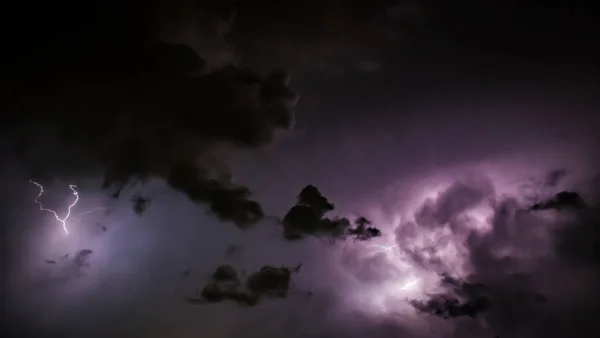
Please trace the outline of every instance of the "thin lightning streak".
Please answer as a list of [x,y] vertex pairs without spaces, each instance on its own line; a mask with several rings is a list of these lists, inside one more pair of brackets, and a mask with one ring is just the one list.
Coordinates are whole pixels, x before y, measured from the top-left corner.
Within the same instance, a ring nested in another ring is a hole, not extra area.
[[383,246],[381,245],[370,245],[366,248],[375,247],[382,249],[371,253],[370,256],[372,256],[379,253],[388,251],[389,253],[392,249],[398,245]]
[[40,184],[32,180],[28,181],[36,186],[41,190],[33,202],[37,203],[39,206],[41,211],[51,212],[55,217],[57,221],[61,222],[61,223],[66,234],[70,234],[66,226],[66,222],[70,216],[72,207],[76,205],[79,199],[78,193],[76,189],[76,185],[69,185],[69,187],[75,197],[75,201],[68,207],[66,216],[62,220],[58,215],[56,211],[49,209],[44,208],[42,203],[38,200],[44,192],[44,187]]
[[97,207],[92,209],[91,209],[80,213],[76,215],[84,215],[92,213],[96,211],[108,209],[105,207]]
[[408,282],[400,289],[405,290],[406,290],[413,286],[417,284],[419,280],[418,279],[414,279],[416,280],[413,280],[409,282]]

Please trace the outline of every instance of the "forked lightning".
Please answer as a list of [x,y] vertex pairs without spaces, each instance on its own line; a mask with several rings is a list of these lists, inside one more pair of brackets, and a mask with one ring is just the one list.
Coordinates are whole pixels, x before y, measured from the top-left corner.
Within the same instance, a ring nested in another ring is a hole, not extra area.
[[66,223],[69,218],[71,214],[71,209],[76,205],[79,200],[79,196],[76,189],[76,185],[69,185],[69,187],[75,197],[75,199],[73,203],[69,205],[65,217],[61,219],[56,211],[49,209],[45,208],[39,200],[39,198],[43,195],[44,191],[44,187],[39,183],[35,181],[31,180],[29,182],[35,185],[39,188],[39,192],[37,196],[34,201],[36,203],[39,205],[41,211],[44,211],[52,213],[56,219],[56,220],[60,222],[66,234],[69,234]]

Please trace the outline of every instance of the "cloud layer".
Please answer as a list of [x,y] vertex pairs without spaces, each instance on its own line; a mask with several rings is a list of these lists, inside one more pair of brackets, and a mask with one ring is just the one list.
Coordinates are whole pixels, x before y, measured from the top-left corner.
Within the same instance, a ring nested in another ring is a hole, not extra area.
[[[13,323],[32,330],[32,336],[84,337],[197,337],[270,337],[341,336],[452,337],[587,336],[597,328],[598,238],[595,192],[591,177],[598,172],[596,133],[582,82],[518,82],[486,88],[476,79],[472,88],[461,82],[444,93],[430,76],[400,88],[388,83],[406,74],[387,73],[376,57],[404,36],[405,20],[428,24],[418,6],[374,5],[365,10],[352,5],[318,6],[323,15],[311,29],[285,29],[288,21],[307,22],[311,11],[296,17],[293,10],[253,8],[201,7],[175,3],[143,12],[137,5],[128,13],[116,12],[108,5],[98,7],[98,21],[47,16],[65,27],[64,32],[32,35],[24,40],[28,50],[9,73],[10,132],[2,137],[2,197],[10,266],[7,280]],[[231,265],[244,280],[265,266],[294,267],[300,263],[303,269],[284,280],[288,293],[243,309],[231,302],[197,305],[185,301],[201,292],[219,266]],[[302,241],[284,241],[279,220],[292,205],[321,204],[313,218],[320,220],[333,202],[327,221],[368,217],[382,232],[365,242],[335,241],[307,235]],[[288,131],[295,123],[296,96],[285,71],[270,69],[278,62],[303,72],[304,90],[328,88],[333,106],[315,122],[312,130],[275,143],[279,131]],[[38,189],[27,181],[35,177],[46,186],[44,205],[64,212],[73,197],[67,186],[76,183],[81,199],[69,221],[70,236],[65,236],[60,223],[33,203]],[[547,199],[562,190],[580,192],[588,210],[548,210]],[[273,26],[250,31],[259,18],[248,19],[248,11],[261,13]],[[321,192],[309,203],[296,194],[311,183]],[[357,67],[379,81],[360,82],[347,69]],[[414,97],[414,111],[408,109],[397,97]],[[269,65],[262,72],[246,68],[247,64]],[[395,65],[402,49],[386,57]],[[342,74],[340,82],[319,80]],[[429,88],[416,96],[414,88]],[[40,35],[55,37],[42,43]]]

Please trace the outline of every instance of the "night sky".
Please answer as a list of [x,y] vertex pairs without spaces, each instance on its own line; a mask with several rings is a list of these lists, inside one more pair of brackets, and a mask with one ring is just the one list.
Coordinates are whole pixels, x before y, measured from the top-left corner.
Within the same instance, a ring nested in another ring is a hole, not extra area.
[[480,338],[591,337],[600,332],[600,230],[600,107],[598,11],[583,2],[501,1],[193,1],[58,1],[43,3],[13,3],[2,8],[1,145],[3,306],[9,337],[103,338],[366,337]]

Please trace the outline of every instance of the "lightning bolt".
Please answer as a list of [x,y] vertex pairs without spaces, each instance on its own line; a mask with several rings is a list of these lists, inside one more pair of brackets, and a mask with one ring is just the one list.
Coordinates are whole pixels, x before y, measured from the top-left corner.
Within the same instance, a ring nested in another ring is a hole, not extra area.
[[415,279],[403,285],[401,289],[404,290],[406,290],[413,286],[417,284],[419,280],[417,279]]
[[76,189],[76,185],[69,185],[69,187],[75,197],[74,202],[68,207],[66,216],[62,220],[58,215],[56,211],[50,209],[44,208],[43,204],[38,199],[43,195],[44,191],[44,187],[36,181],[30,180],[29,182],[35,185],[40,189],[39,193],[35,199],[34,202],[39,205],[41,211],[51,212],[55,217],[57,221],[61,223],[66,234],[70,234],[67,228],[66,223],[71,214],[71,210],[77,203],[79,199],[78,193]]
[[375,247],[381,249],[371,253],[370,256],[383,252],[391,252],[392,248],[396,247],[397,245],[384,246],[380,245],[370,245],[366,248]]
[[105,210],[108,208],[104,207],[97,207],[80,213],[77,215],[84,215],[88,214],[101,210]]
[[[366,247],[368,248],[373,247],[380,249],[376,251],[371,253],[370,256],[372,256],[379,253],[386,252],[391,252],[392,249],[398,245],[391,245],[387,246],[381,245],[370,245]],[[412,279],[404,284],[401,288],[401,290],[407,290],[416,285],[419,281],[419,279]]]

